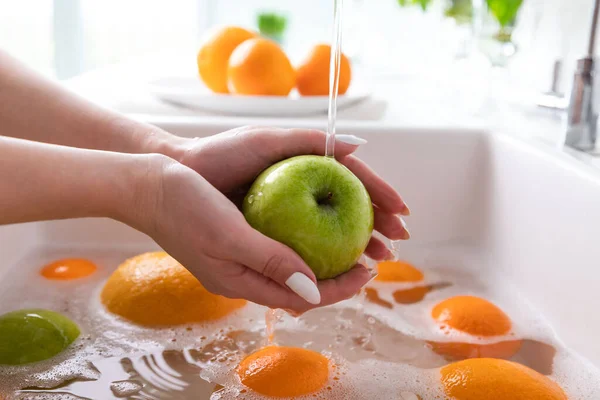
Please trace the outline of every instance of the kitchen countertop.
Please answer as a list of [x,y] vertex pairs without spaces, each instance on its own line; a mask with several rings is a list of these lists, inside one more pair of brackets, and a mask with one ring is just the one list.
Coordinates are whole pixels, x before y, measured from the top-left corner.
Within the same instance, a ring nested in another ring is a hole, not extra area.
[[[527,92],[505,87],[495,89],[497,100],[492,104],[486,96],[490,79],[497,76],[486,75],[485,65],[475,63],[456,63],[442,70],[424,71],[418,76],[389,73],[369,74],[357,67],[355,79],[368,86],[372,94],[370,99],[355,106],[338,111],[337,132],[350,128],[480,128],[533,140],[551,147],[559,143],[561,135],[561,122],[556,113],[534,106],[535,98]],[[69,89],[92,101],[139,119],[150,121],[165,120],[224,127],[245,125],[306,126],[326,129],[326,114],[303,118],[259,118],[222,115],[183,108],[165,103],[153,97],[147,85],[150,80],[166,76],[195,76],[195,59],[183,57],[179,54],[162,54],[147,57],[89,72],[64,82]]]

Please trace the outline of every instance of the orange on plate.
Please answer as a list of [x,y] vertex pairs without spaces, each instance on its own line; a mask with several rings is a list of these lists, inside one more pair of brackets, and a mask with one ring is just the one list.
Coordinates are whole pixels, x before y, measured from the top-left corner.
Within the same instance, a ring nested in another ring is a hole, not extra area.
[[230,299],[208,292],[192,274],[174,259],[164,252],[153,252],[139,255],[127,260],[117,268],[107,281],[101,293],[101,301],[109,311],[135,323],[146,326],[163,326],[212,321],[221,318],[242,307],[246,304],[245,300]]
[[86,277],[92,274],[97,270],[97,266],[92,262],[86,259],[78,258],[70,258],[68,259],[63,259],[50,263],[41,269],[40,274],[47,279],[56,280],[72,280]]
[[295,72],[286,54],[276,42],[263,38],[255,38],[246,41],[236,48],[229,59],[227,74],[228,78],[228,88],[232,93],[244,95],[264,95],[287,96],[295,85]]
[[221,27],[208,33],[203,40],[197,55],[197,64],[200,77],[208,88],[217,93],[228,93],[227,82],[227,67],[230,56],[237,46],[246,40],[256,36],[255,33],[240,27],[232,26],[227,27]]
[[262,395],[274,397],[287,397],[302,396],[319,391],[325,386],[329,378],[329,362],[327,358],[316,352],[301,348],[290,347],[268,346],[248,356],[239,364],[237,372],[242,384]]
[[[492,303],[484,299],[473,296],[456,296],[438,303],[431,311],[432,317],[446,333],[450,333],[454,330],[471,335],[477,339],[484,338],[488,339],[496,336],[500,337],[510,333],[512,326],[511,320],[502,310]],[[439,354],[455,359],[486,357],[509,358],[517,352],[521,346],[522,340],[503,340],[498,342],[486,344],[447,342],[429,342],[433,350]]]
[[[329,94],[330,57],[331,51],[330,45],[324,44],[319,44],[314,47],[304,61],[298,66],[297,71],[296,87],[300,94],[306,96],[325,96]],[[345,94],[350,85],[352,75],[350,62],[346,56],[342,53],[340,64],[338,94]]]
[[565,393],[555,382],[539,373],[520,364],[508,361],[488,358],[481,358],[457,362],[446,366],[441,369],[441,380],[445,394],[454,400],[480,400],[484,399],[503,400],[567,400]]

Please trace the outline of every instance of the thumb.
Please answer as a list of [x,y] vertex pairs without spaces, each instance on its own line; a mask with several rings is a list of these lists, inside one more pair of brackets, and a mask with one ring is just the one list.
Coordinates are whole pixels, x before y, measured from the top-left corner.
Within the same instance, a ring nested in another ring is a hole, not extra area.
[[317,305],[321,303],[321,296],[317,284],[316,278],[313,272],[297,253],[285,245],[268,237],[248,226],[240,237],[239,244],[244,248],[236,249],[234,257],[236,262],[240,263],[291,290],[310,304]]

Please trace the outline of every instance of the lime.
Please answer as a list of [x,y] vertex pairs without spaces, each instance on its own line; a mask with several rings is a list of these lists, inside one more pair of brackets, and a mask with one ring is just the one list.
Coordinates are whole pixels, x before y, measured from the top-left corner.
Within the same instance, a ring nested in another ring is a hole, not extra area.
[[67,348],[80,334],[79,327],[67,317],[52,311],[40,309],[25,309],[6,313],[0,317],[0,364],[17,365],[41,361],[53,357]]

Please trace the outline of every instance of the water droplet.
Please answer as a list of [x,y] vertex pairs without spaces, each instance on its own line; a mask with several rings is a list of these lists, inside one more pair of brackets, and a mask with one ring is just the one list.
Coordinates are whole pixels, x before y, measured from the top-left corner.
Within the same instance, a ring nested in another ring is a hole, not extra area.
[[252,204],[254,200],[254,195],[250,195],[247,200],[249,204]]
[[259,197],[263,196],[263,192],[260,192],[256,195]]

